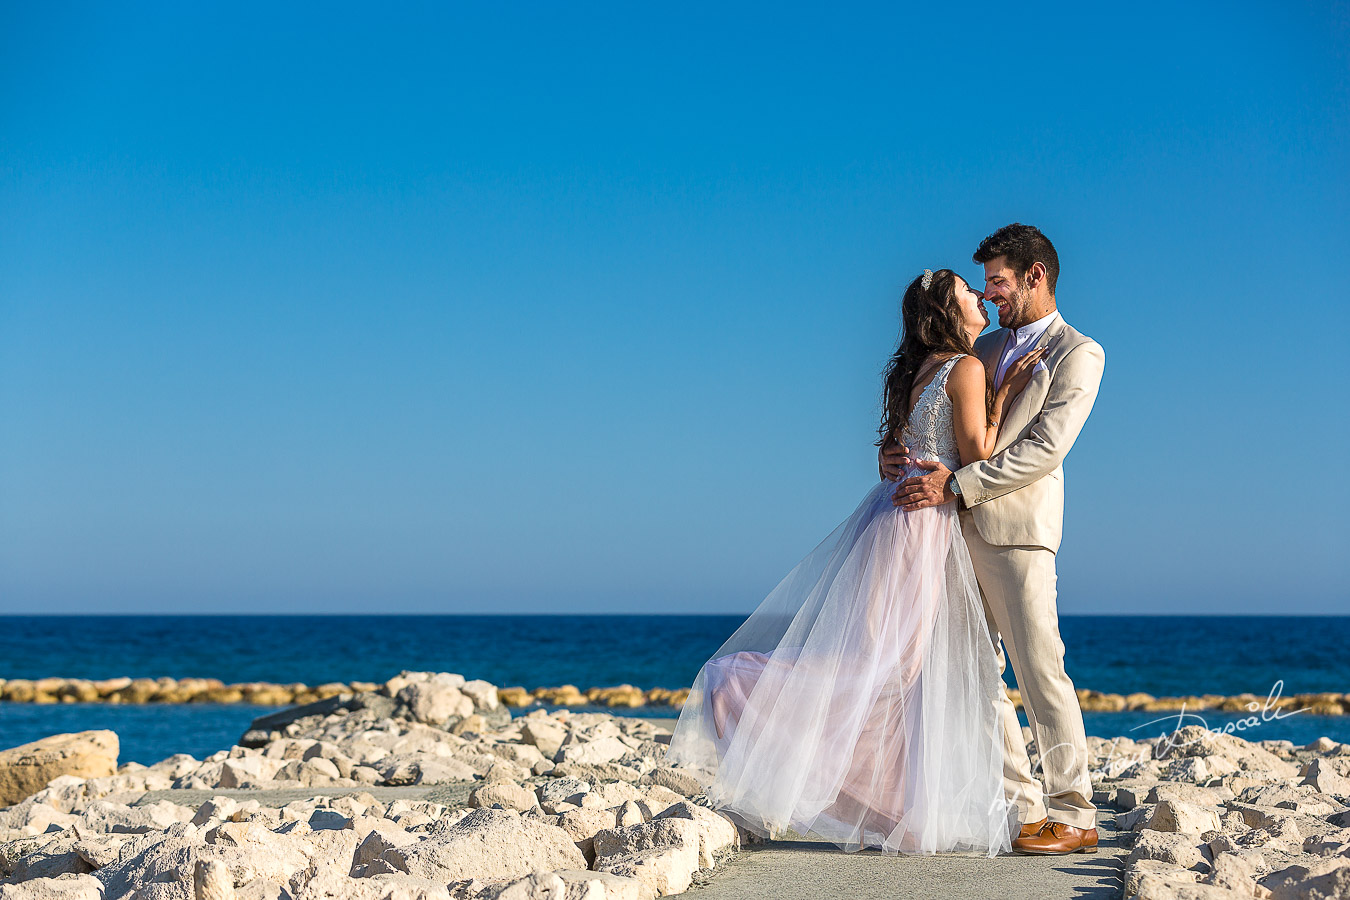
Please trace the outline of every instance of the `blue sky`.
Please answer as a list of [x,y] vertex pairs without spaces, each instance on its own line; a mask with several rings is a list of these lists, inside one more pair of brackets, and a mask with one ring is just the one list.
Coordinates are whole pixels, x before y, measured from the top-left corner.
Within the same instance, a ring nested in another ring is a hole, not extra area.
[[1061,253],[1060,311],[1107,350],[1099,403],[1066,465],[1067,535],[1058,560],[1061,613],[1345,613],[1348,601],[1345,353],[1341,294],[1350,243],[1350,12],[1345,4],[960,5],[952,10],[877,6],[507,4],[475,8],[345,5],[5,3],[0,22],[0,612],[747,612],[874,484],[880,370],[895,344],[901,288],[926,265],[979,275],[969,257],[982,236],[1012,220],[1040,225]]

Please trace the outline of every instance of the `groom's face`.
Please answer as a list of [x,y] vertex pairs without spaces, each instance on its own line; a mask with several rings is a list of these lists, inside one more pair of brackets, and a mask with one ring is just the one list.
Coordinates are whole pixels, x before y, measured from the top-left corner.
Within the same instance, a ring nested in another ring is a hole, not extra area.
[[1032,303],[1030,292],[1017,274],[1008,264],[1006,257],[1001,256],[984,263],[985,277],[984,298],[995,305],[998,311],[998,322],[1001,327],[1019,327],[1024,324]]

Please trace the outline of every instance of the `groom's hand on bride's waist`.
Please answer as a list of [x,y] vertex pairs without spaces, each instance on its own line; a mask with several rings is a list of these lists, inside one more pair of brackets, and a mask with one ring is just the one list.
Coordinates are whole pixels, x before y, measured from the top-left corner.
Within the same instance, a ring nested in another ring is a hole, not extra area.
[[881,446],[878,456],[880,477],[884,480],[893,481],[899,481],[905,467],[909,464],[908,448],[904,444],[890,438]]
[[911,511],[936,506],[953,501],[957,498],[948,485],[952,471],[940,462],[927,460],[913,460],[913,466],[926,470],[923,474],[911,477],[902,482],[893,495],[893,504],[907,511]]

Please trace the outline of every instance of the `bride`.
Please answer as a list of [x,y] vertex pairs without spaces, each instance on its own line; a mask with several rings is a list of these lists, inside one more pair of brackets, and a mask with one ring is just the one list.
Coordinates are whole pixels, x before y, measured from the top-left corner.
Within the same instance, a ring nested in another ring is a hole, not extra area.
[[[953,503],[909,512],[894,505],[894,484],[884,479],[869,491],[855,511],[793,569],[699,671],[674,730],[665,760],[686,768],[703,784],[711,805],[753,833],[772,839],[788,831],[825,838],[850,853],[871,846],[887,853],[977,852],[991,857],[1008,850],[1018,826],[1017,809],[1003,797],[1001,736],[995,704],[1002,686],[979,592]],[[1039,352],[1021,357],[994,396],[972,342],[990,322],[978,293],[950,269],[939,269],[913,279],[902,298],[902,339],[885,372],[882,438],[898,433],[914,459],[940,460],[951,469],[991,455],[1001,419],[1030,379]]]

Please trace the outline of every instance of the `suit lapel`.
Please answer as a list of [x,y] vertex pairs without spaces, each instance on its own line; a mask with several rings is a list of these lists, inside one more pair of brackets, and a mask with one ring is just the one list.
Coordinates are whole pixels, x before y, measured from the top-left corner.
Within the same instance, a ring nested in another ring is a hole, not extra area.
[[977,341],[977,354],[990,374],[991,380],[995,372],[997,365],[1008,336],[1008,329],[1002,327],[996,331],[984,336]]
[[[1043,407],[1051,379],[1048,360],[1046,369],[1034,371],[1028,385],[1014,400],[1005,421],[1001,425],[994,453],[999,452],[1012,442]],[[1065,331],[1066,324],[1061,314],[1043,333],[1028,351],[1044,347],[1053,347]]]

